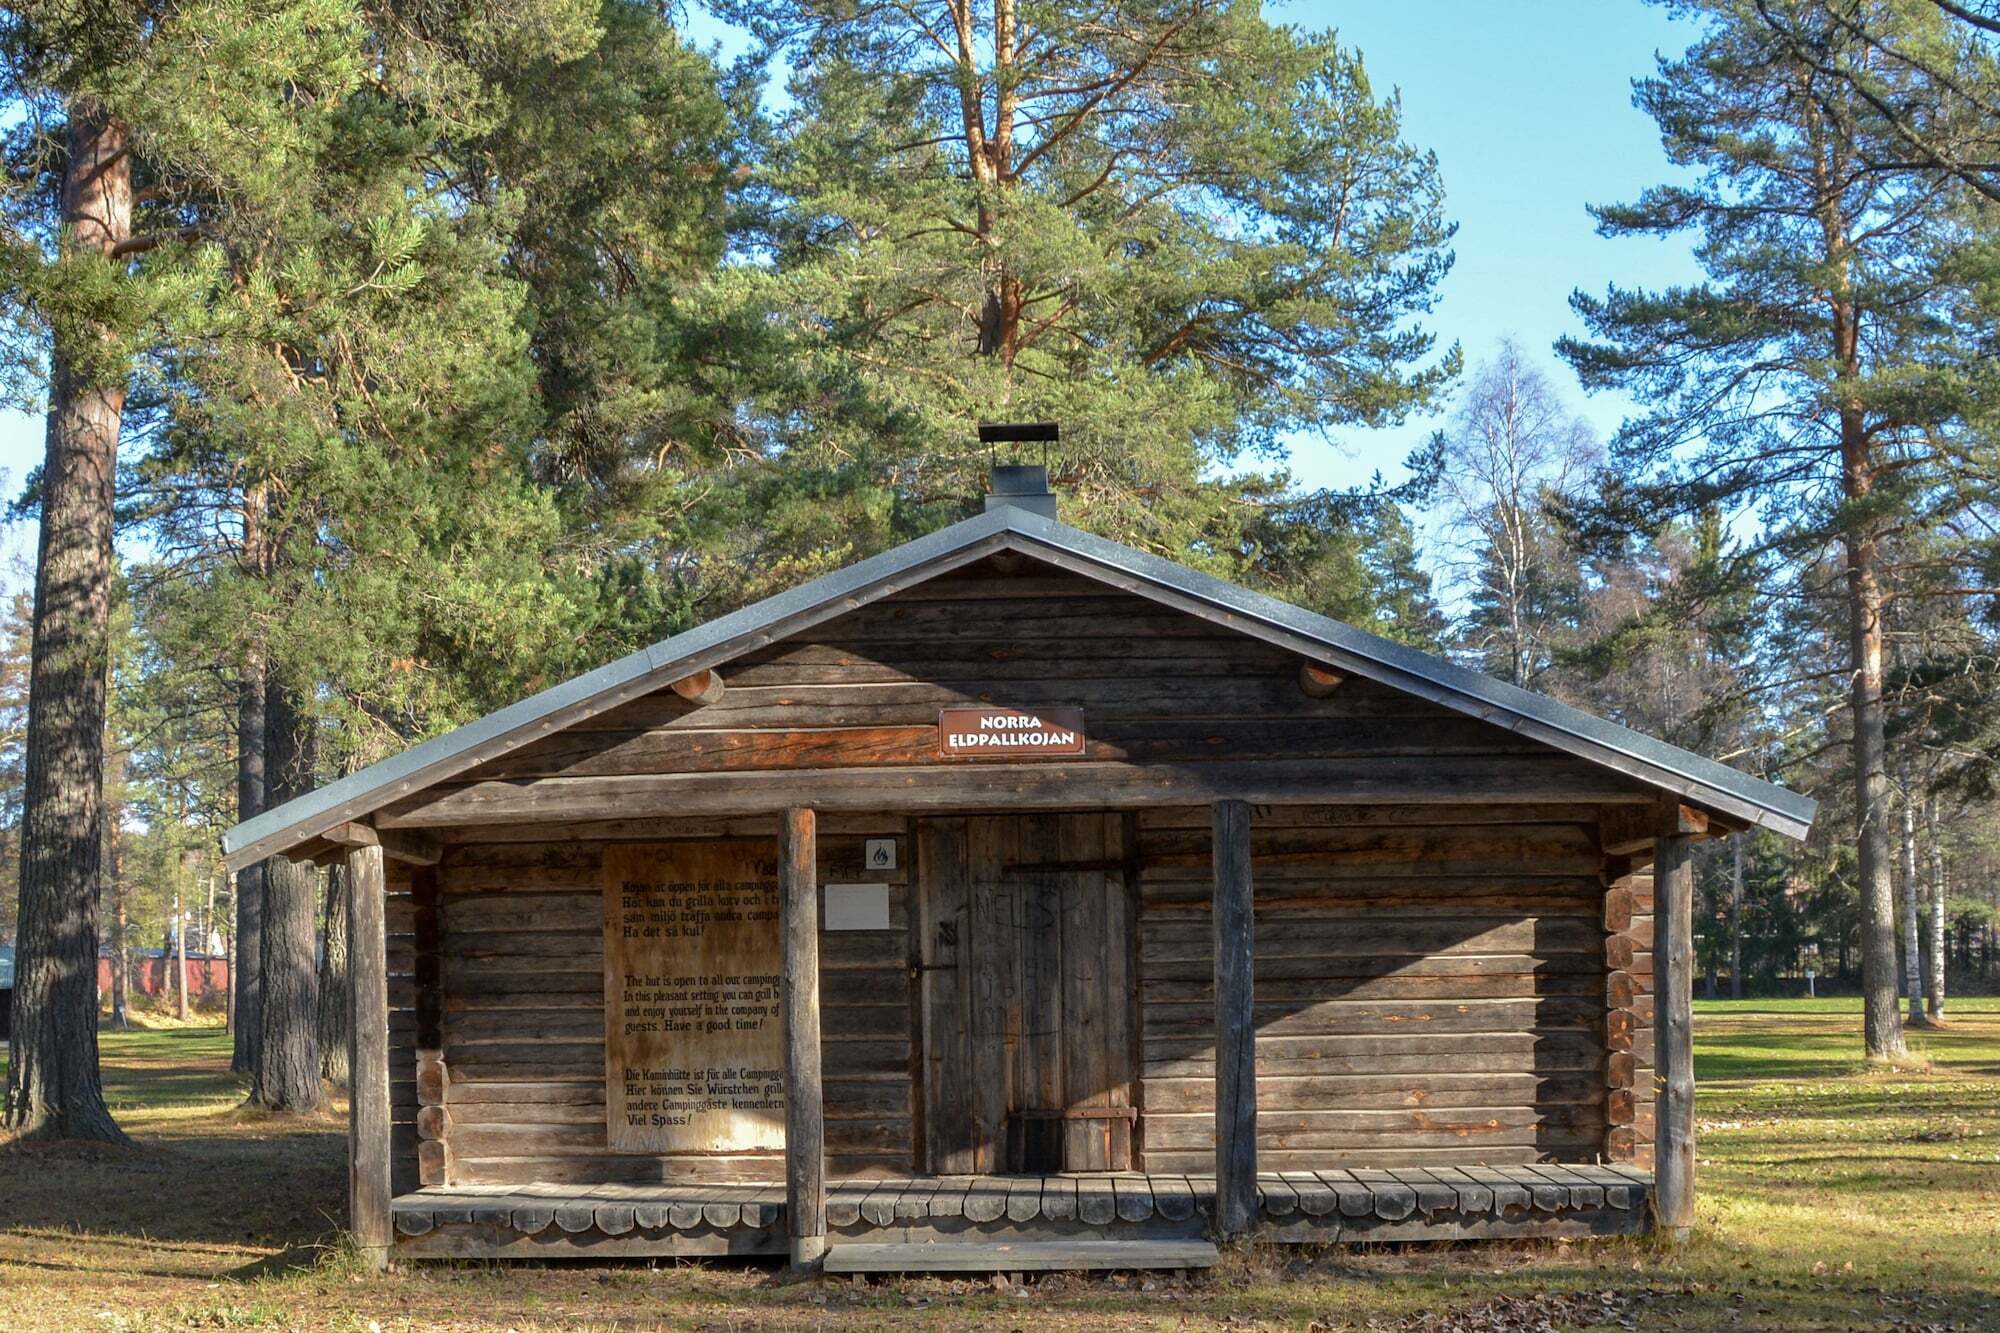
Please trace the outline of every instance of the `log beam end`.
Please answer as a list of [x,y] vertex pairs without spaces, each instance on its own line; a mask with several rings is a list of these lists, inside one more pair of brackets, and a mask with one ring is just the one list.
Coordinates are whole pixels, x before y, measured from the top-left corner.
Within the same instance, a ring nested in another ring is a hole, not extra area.
[[1300,665],[1298,679],[1299,689],[1309,698],[1321,699],[1331,696],[1344,682],[1346,677],[1340,673],[1317,663],[1305,662]]
[[712,704],[721,700],[725,691],[724,680],[720,672],[713,669],[705,669],[673,681],[670,687],[674,693],[696,705]]

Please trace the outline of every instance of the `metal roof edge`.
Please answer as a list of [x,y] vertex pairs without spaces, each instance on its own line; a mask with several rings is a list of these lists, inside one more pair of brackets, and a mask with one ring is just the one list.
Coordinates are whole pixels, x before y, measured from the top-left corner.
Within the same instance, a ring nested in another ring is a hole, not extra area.
[[[1320,643],[1340,653],[1400,675],[1438,684],[1456,696],[1547,727],[1598,753],[1581,755],[1601,761],[1606,750],[1685,779],[1702,789],[1747,803],[1771,818],[1754,821],[1795,838],[1803,838],[1817,812],[1816,800],[1702,755],[1447,660],[1166,559],[1021,510],[1009,526],[1023,536]],[[1397,688],[1403,682],[1386,678],[1383,683]],[[1657,779],[1641,775],[1641,780],[1657,785]]]
[[424,741],[286,803],[268,809],[224,832],[222,843],[225,860],[239,859],[244,851],[305,829],[289,846],[357,816],[358,812],[330,814],[380,794],[378,805],[416,789],[420,783],[445,780],[454,761],[477,748],[530,729],[556,713],[605,701],[607,707],[624,701],[617,696],[663,672],[689,667],[692,660],[775,622],[860,595],[872,587],[1005,532],[1018,509],[1002,508],[975,516],[748,605],[539,692],[460,727]]

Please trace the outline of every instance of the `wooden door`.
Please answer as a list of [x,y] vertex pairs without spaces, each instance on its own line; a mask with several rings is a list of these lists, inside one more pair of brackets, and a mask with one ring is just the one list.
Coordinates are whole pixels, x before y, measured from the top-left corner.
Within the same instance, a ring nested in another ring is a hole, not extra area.
[[925,1151],[928,1170],[939,1173],[1129,1170],[1133,1148],[1132,1057],[1136,1002],[1131,960],[1132,901],[1125,871],[1125,820],[1115,813],[948,817],[919,822],[915,838],[919,904]]

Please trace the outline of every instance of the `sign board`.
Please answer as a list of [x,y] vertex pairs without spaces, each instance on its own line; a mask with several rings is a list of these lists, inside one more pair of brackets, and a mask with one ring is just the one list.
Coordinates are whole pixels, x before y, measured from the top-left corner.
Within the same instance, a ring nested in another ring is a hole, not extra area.
[[653,1153],[746,1151],[783,1147],[785,1125],[778,878],[775,844],[763,840],[608,846],[603,855],[605,946],[607,1136],[611,1149]]
[[1067,707],[1026,709],[998,706],[954,706],[941,709],[939,728],[940,753],[946,757],[1006,758],[1015,760],[1083,755],[1086,741],[1081,709]]

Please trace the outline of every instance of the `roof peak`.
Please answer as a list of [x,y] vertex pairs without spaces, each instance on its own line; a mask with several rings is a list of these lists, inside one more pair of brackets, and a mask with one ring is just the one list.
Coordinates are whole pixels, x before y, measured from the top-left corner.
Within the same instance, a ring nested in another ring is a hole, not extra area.
[[1817,808],[1811,799],[1659,740],[1390,640],[1060,522],[1053,515],[1008,502],[632,653],[240,823],[224,836],[225,861],[233,868],[275,854],[525,743],[665,686],[669,681],[740,655],[1007,548],[1210,620],[1522,734],[1755,825],[1802,839]]

